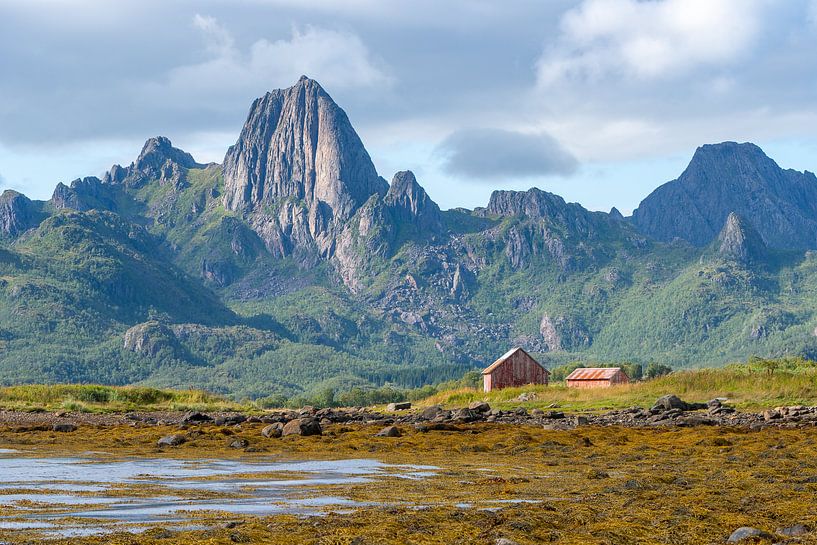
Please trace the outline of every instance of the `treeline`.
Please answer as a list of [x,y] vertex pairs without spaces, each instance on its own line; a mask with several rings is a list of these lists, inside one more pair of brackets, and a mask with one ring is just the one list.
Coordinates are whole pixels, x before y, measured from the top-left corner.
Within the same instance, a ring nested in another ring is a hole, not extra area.
[[355,387],[348,390],[339,392],[334,388],[330,387],[321,388],[314,392],[288,397],[281,394],[276,394],[255,400],[255,404],[262,408],[300,408],[306,406],[321,407],[342,407],[369,406],[397,402],[421,400],[444,391],[461,388],[476,388],[481,387],[482,379],[480,371],[472,370],[465,373],[461,378],[414,388],[401,388],[389,383],[377,388]]
[[[621,367],[631,380],[639,380],[656,378],[667,375],[673,371],[672,367],[664,364],[654,363],[650,363],[645,368],[642,364],[634,363],[621,363],[619,364],[607,364],[602,367]],[[555,382],[564,381],[566,377],[576,369],[591,366],[578,362],[573,362],[568,364],[555,367],[551,369],[551,375],[550,379]]]

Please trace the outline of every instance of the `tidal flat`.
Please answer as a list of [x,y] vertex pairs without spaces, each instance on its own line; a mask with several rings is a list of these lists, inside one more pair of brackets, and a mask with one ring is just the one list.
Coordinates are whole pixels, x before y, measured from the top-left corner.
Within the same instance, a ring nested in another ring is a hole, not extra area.
[[[182,431],[189,439],[177,447],[157,448],[158,438],[181,431],[175,426],[80,426],[70,434],[25,427],[0,428],[0,455],[10,469],[0,475],[0,543],[159,544],[297,543],[314,544],[491,544],[504,537],[517,543],[678,544],[724,543],[735,529],[747,525],[770,533],[796,525],[817,529],[817,431],[813,428],[734,428],[718,426],[640,428],[585,426],[570,430],[547,430],[535,425],[481,424],[460,425],[459,431],[420,431],[400,425],[401,437],[376,437],[379,425],[330,425],[321,436],[272,438],[261,436],[262,423],[236,426],[197,425]],[[127,521],[112,529],[105,513],[112,504],[135,510],[175,501],[180,509]],[[807,532],[788,543],[816,543],[817,537]],[[250,446],[236,450],[228,445],[240,437]],[[64,501],[49,502],[41,495],[53,495]],[[243,502],[253,509],[230,509]],[[766,542],[786,542],[780,536]],[[46,461],[37,470],[35,460]]]

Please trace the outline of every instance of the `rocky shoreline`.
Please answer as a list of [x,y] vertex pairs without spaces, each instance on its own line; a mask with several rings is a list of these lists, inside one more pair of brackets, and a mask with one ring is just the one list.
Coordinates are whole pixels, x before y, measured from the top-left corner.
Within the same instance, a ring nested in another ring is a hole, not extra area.
[[17,430],[71,432],[82,426],[177,426],[181,429],[204,424],[231,426],[243,424],[266,424],[264,436],[321,434],[323,428],[337,424],[351,424],[381,426],[411,426],[417,431],[461,431],[464,424],[489,423],[536,426],[554,430],[567,430],[582,426],[619,426],[639,428],[668,427],[717,426],[757,429],[768,427],[799,428],[817,426],[817,406],[797,406],[779,407],[759,412],[740,412],[717,399],[704,403],[688,403],[673,395],[661,396],[650,409],[635,407],[597,413],[583,412],[569,413],[554,408],[529,410],[523,407],[507,410],[492,409],[486,402],[475,402],[466,407],[451,409],[435,406],[413,409],[409,403],[393,404],[383,412],[365,407],[285,410],[269,411],[263,414],[183,412],[137,412],[98,414],[65,412],[28,412],[0,410],[0,426]]

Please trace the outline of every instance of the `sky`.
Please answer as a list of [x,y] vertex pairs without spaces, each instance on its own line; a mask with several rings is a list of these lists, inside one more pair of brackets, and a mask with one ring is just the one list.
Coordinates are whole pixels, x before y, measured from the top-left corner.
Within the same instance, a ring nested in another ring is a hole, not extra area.
[[113,164],[130,164],[149,136],[164,135],[201,162],[221,162],[228,146],[235,142],[252,100],[269,90],[293,85],[302,73],[317,80],[347,112],[380,173],[388,181],[396,171],[410,169],[441,208],[485,206],[492,190],[538,187],[597,211],[616,207],[628,215],[653,188],[680,175],[698,145],[728,140],[756,142],[784,168],[817,171],[817,0],[232,0],[0,0],[0,188],[18,190],[33,198],[48,199],[55,185],[82,176],[103,174]]

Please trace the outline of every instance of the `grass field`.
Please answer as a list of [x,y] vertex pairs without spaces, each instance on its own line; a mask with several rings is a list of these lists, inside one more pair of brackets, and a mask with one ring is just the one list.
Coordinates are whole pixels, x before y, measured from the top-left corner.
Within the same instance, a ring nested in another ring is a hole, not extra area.
[[[526,407],[530,409],[552,407],[572,411],[596,411],[637,406],[649,407],[662,395],[675,394],[687,401],[707,401],[714,398],[725,398],[738,409],[755,410],[785,405],[817,405],[817,367],[802,367],[794,369],[780,369],[770,372],[745,365],[735,365],[724,368],[678,371],[663,377],[606,388],[586,390],[568,388],[561,382],[545,386],[532,385],[486,393],[474,388],[460,388],[443,391],[414,402],[417,406],[441,405],[458,408],[476,400],[488,401],[494,408]],[[96,385],[20,385],[0,388],[0,408],[25,411],[42,410],[62,410],[74,412],[118,412],[134,410],[153,411],[177,410],[224,411],[260,411],[261,407],[251,402],[235,402],[225,397],[198,390],[174,390],[145,387],[116,387]],[[518,401],[523,392],[530,395],[530,401]]]
[[61,410],[73,412],[120,412],[133,410],[156,411],[183,411],[188,410],[211,411],[246,410],[251,407],[231,401],[221,396],[198,390],[175,390],[128,386],[118,387],[95,385],[28,385],[12,386],[0,388],[0,408],[11,410],[31,411],[36,410]]
[[[678,371],[664,377],[605,388],[587,390],[568,388],[562,383],[555,383],[548,386],[528,386],[485,393],[480,390],[465,388],[441,392],[418,403],[423,406],[438,404],[448,406],[462,406],[477,400],[483,400],[497,408],[522,406],[530,408],[544,408],[554,405],[562,409],[575,410],[598,410],[622,408],[635,406],[650,407],[658,397],[667,394],[676,394],[686,401],[704,402],[717,397],[726,399],[737,408],[749,410],[786,405],[817,405],[817,369],[778,370],[772,373],[752,369],[747,366],[733,366],[725,368]],[[522,393],[534,394],[534,400],[523,402],[517,400]]]

